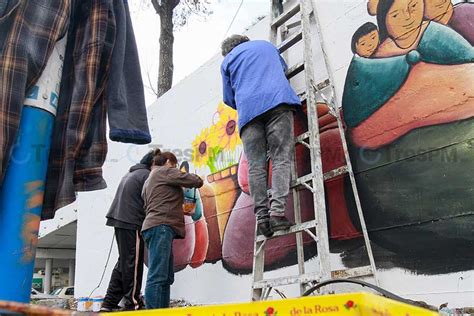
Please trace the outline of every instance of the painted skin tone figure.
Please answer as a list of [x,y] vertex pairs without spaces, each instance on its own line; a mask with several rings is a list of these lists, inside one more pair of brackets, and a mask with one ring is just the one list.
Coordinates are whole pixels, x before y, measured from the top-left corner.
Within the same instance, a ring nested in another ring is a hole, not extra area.
[[351,47],[354,54],[357,54],[362,57],[368,58],[372,56],[378,48],[379,44],[379,33],[376,25],[370,22],[368,22],[363,25],[357,29],[352,38],[352,42]]
[[377,18],[382,42],[379,47],[375,55],[377,57],[388,57],[406,54],[412,50],[416,49],[423,34],[429,23],[423,23],[424,0],[394,0],[385,2],[379,4],[377,11]]
[[425,5],[424,16],[427,20],[432,20],[445,25],[449,22],[453,14],[454,10],[453,5],[450,0],[433,0],[429,1],[425,1]]

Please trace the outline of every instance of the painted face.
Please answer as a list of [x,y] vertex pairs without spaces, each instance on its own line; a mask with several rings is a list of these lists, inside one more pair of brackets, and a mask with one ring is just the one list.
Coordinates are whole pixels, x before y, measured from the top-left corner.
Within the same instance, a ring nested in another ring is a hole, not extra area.
[[452,6],[451,0],[425,0],[425,8],[424,17],[429,20],[433,20],[445,24],[449,21],[450,15],[449,15],[448,19],[445,19],[449,13],[452,9],[453,5]]
[[385,22],[386,22],[387,30],[390,36],[400,48],[408,48],[413,45],[416,41],[420,32],[423,19],[424,5],[423,0],[395,0],[388,12]]
[[359,56],[366,57],[370,57],[376,50],[379,44],[379,34],[377,30],[374,30],[369,33],[362,36],[357,40],[356,47],[356,51]]

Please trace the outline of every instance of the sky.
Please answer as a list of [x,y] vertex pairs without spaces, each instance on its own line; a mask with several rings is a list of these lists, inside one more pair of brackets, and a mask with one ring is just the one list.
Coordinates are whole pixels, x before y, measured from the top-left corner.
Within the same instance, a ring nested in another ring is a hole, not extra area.
[[[227,34],[241,33],[256,21],[259,16],[267,15],[270,8],[270,0],[210,0],[213,14],[206,18],[198,16],[192,16],[184,27],[175,32],[174,55],[174,85],[197,69],[219,52],[220,44]],[[143,80],[145,87],[145,95],[147,107],[157,99],[150,88],[150,82],[156,86],[159,60],[159,17],[155,12],[151,4],[147,6],[146,3],[150,0],[129,0],[131,15],[138,48]],[[237,12],[236,18],[231,25],[232,20]],[[230,30],[226,32],[230,25]]]

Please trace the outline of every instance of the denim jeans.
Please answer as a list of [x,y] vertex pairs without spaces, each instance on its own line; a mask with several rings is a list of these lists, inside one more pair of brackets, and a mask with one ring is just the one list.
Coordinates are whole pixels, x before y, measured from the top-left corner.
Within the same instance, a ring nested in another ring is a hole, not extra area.
[[172,244],[176,234],[170,226],[166,225],[160,225],[144,231],[142,234],[149,251],[148,260],[148,273],[145,294],[146,309],[168,308],[170,303],[170,287],[174,280],[174,278]]
[[[241,132],[241,137],[249,165],[249,183],[250,193],[255,205],[255,214],[258,221],[268,220],[268,216],[284,216],[289,191],[291,172],[291,161],[294,151],[294,131],[293,123],[294,111],[286,106],[273,109],[254,119],[243,128]],[[267,191],[267,153],[272,162],[272,197],[269,202]]]

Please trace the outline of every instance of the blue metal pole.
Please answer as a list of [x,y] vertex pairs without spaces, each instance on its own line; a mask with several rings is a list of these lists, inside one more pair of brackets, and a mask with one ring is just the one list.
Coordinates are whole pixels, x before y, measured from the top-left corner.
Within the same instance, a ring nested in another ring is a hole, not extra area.
[[57,43],[44,71],[37,83],[29,92],[26,98],[21,118],[19,132],[0,191],[0,300],[28,303],[30,299],[33,273],[44,192],[50,145],[54,119],[56,112],[65,46],[66,37]]

